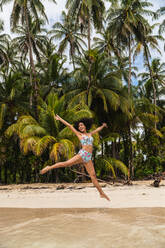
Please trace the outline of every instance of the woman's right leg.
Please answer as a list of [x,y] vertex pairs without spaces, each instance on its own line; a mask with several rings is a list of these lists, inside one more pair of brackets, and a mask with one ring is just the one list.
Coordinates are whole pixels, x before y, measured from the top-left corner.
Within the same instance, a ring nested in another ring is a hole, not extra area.
[[94,166],[91,160],[87,163],[84,163],[84,165],[87,171],[91,178],[92,182],[99,192],[101,197],[107,199],[109,201],[110,201],[109,197],[104,193],[101,187],[98,182],[98,180],[97,180],[95,171]]
[[47,171],[58,168],[72,166],[74,164],[82,163],[83,161],[80,155],[78,154],[76,155],[72,158],[68,160],[63,162],[59,162],[51,166],[47,166],[39,172],[41,173],[39,174],[45,174]]

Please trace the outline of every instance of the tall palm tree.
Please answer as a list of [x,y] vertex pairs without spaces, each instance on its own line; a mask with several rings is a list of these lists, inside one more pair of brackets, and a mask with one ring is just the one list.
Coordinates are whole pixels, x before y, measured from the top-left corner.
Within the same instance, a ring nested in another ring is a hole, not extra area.
[[[164,6],[162,7],[161,8],[157,10],[157,15],[156,18],[158,16],[159,17],[165,14],[165,7]],[[160,25],[159,28],[159,33],[162,34],[165,30],[165,18]]]
[[[7,52],[5,51],[7,51],[7,47],[8,41],[10,38],[10,36],[6,34],[2,33],[4,34],[0,34],[0,66],[4,66],[4,64],[8,63],[9,59],[8,58]],[[0,33],[3,32],[3,26],[4,24],[2,20],[0,18]]]
[[4,117],[7,121],[9,125],[15,121],[15,117],[20,115],[21,114],[26,112],[29,110],[28,105],[28,92],[29,94],[28,82],[27,77],[23,76],[22,73],[18,72],[12,72],[12,71],[6,76],[4,73],[2,80],[0,84],[0,130],[3,126],[4,122]]
[[[161,53],[158,46],[158,40],[164,40],[164,38],[160,35],[153,35],[153,30],[156,24],[151,26],[149,25],[144,25],[146,26],[139,24],[141,25],[138,25],[136,34],[138,44],[135,51],[135,55],[139,53],[143,47],[143,54],[146,61],[147,66],[150,73],[150,77],[152,85],[153,91],[153,97],[155,108],[155,117],[156,115],[156,89],[154,81],[154,75],[151,64],[150,63],[151,54],[150,52],[151,48],[153,50],[159,51],[157,52]],[[155,123],[155,129],[156,127],[156,121]]]
[[66,97],[68,97],[68,101],[70,101],[69,106],[72,107],[76,104],[79,103],[83,104],[87,104],[89,108],[94,109],[100,106],[102,112],[104,111],[108,113],[109,109],[114,109],[112,110],[117,111],[117,109],[121,109],[125,114],[129,114],[129,102],[126,97],[121,94],[123,86],[122,85],[121,74],[116,70],[116,66],[112,62],[110,58],[107,58],[105,54],[99,54],[97,50],[91,50],[91,54],[93,61],[91,71],[91,84],[89,90],[89,94],[87,94],[88,70],[87,71],[88,65],[88,60],[86,54],[83,58],[75,60],[78,66],[74,74],[74,81],[72,81],[67,91],[66,89]]
[[120,7],[114,8],[109,10],[109,28],[111,31],[114,37],[116,37],[117,43],[119,46],[123,43],[127,48],[128,46],[129,62],[129,74],[128,89],[129,95],[131,92],[131,77],[132,57],[132,53],[133,43],[135,39],[136,32],[135,31],[140,22],[142,26],[147,24],[146,18],[145,20],[144,15],[145,14],[151,15],[155,14],[151,11],[144,9],[148,7],[152,6],[152,4],[146,1],[144,2],[141,0],[122,0],[121,3]]
[[[139,89],[141,85],[141,89],[143,92],[143,88],[145,85],[145,89],[147,100],[148,98],[151,102],[152,104],[153,95],[156,93],[156,102],[158,101],[160,105],[164,92],[165,80],[165,63],[161,63],[160,60],[161,59],[153,59],[151,62],[151,67],[153,79],[154,87],[156,91],[156,92],[153,92],[153,88],[149,69],[147,65],[146,72],[142,73],[139,74],[139,75],[142,79],[140,86],[139,84]],[[155,102],[154,103],[155,105]]]
[[103,16],[105,9],[104,2],[101,0],[89,0],[91,1],[83,0],[67,0],[66,6],[69,10],[68,14],[71,16],[77,17],[76,18],[78,23],[80,23],[82,27],[83,28],[87,27],[88,31],[88,50],[92,49],[91,48],[91,23],[92,21],[96,29],[101,29],[102,25]]
[[[46,35],[41,34],[43,33],[47,30],[43,29],[40,28],[42,27],[39,27],[37,22],[32,20],[33,19],[29,19],[30,25],[30,32],[33,55],[34,53],[36,57],[38,62],[41,62],[40,54],[43,49],[44,44],[45,44],[47,39]],[[26,28],[22,26],[17,26],[14,31],[17,36],[12,40],[13,44],[16,48],[17,46],[18,51],[21,55],[21,59],[25,60],[29,51],[29,40],[28,40]],[[44,24],[43,20],[39,19],[40,25],[42,25]]]
[[[35,93],[33,97],[33,91],[30,98],[30,105],[32,108],[32,102],[34,102],[35,110],[37,116],[37,109],[36,111],[38,95],[39,94],[38,89],[38,85],[36,73],[36,69],[34,67],[33,55],[31,54],[35,54],[36,57],[39,62],[41,62],[40,55],[40,51],[42,51],[43,46],[46,41],[46,36],[40,33],[45,31],[43,28],[42,30],[40,26],[44,24],[43,20],[39,19],[40,20],[34,21],[30,16],[29,18],[29,32],[31,45],[29,45],[29,38],[27,35],[27,31],[26,27],[20,26],[16,27],[14,32],[18,35],[17,37],[13,39],[13,45],[17,50],[21,56],[21,61],[26,59],[28,53],[30,53],[30,59],[30,65],[33,65],[33,69],[32,75],[30,72],[30,76],[31,86]],[[34,88],[32,84],[33,79],[33,75],[35,75],[35,81]]]
[[[129,96],[131,93],[131,85],[132,65],[132,57],[133,45],[135,41],[136,34],[136,30],[139,23],[143,26],[145,26],[147,22],[147,21],[144,17],[144,15],[154,15],[153,11],[147,10],[146,9],[146,8],[152,6],[152,4],[146,1],[138,0],[121,0],[121,4],[120,7],[117,7],[109,10],[109,28],[115,37],[116,37],[117,43],[120,47],[120,44],[124,43],[127,49],[128,47],[129,65],[129,71],[128,86],[128,90]],[[132,170],[132,163],[133,157],[132,153],[131,122],[128,126],[130,150],[129,169],[131,173]]]
[[107,28],[103,27],[101,31],[99,33],[98,31],[99,37],[94,37],[94,41],[93,48],[99,49],[98,50],[100,53],[105,52],[108,56],[112,56],[110,55],[115,54],[118,59],[120,59],[122,55],[124,49],[121,48],[123,47],[118,47],[116,44],[114,37],[111,32],[112,31]]
[[57,92],[60,96],[64,90],[65,84],[69,84],[69,80],[70,78],[69,74],[67,70],[64,66],[64,64],[66,61],[66,59],[65,58],[61,58],[53,49],[52,53],[46,54],[46,50],[47,51],[45,48],[45,54],[42,58],[41,56],[41,64],[38,64],[37,67],[39,73],[38,74],[38,78],[40,82],[40,91],[41,97],[45,100],[47,96],[51,92]]
[[[35,1],[31,0],[14,0],[13,5],[13,7],[10,19],[11,27],[12,31],[16,30],[17,25],[21,23],[21,24],[25,26],[26,31],[28,39],[29,52],[29,56],[32,73],[31,76],[34,82],[33,91],[34,89],[35,113],[37,117],[37,108],[38,88],[36,77],[36,73],[35,68],[33,55],[32,48],[32,42],[30,30],[30,24],[29,20],[30,20],[32,16],[39,26],[39,15],[40,15],[45,19],[47,20],[47,17],[45,13],[45,9],[42,0]],[[4,4],[5,4],[11,1],[12,0],[1,0],[0,3],[0,7],[2,8]],[[55,2],[55,0],[51,1]]]
[[73,64],[73,68],[75,69],[74,56],[76,52],[79,54],[81,54],[81,50],[82,52],[83,50],[82,44],[85,48],[86,44],[85,41],[82,39],[86,37],[85,34],[81,33],[80,30],[79,26],[75,24],[72,17],[68,15],[67,16],[64,10],[62,13],[62,24],[61,22],[57,22],[53,25],[52,29],[53,28],[50,32],[50,34],[53,34],[52,38],[54,38],[58,40],[61,40],[59,46],[58,50],[59,54],[63,54],[67,48],[69,43],[70,48],[69,50],[69,54]]
[[70,16],[74,16],[77,20],[77,22],[81,24],[82,30],[84,29],[82,28],[87,28],[88,36],[88,59],[89,63],[88,74],[88,85],[87,94],[89,94],[89,90],[91,82],[91,74],[92,58],[90,57],[91,41],[91,23],[93,23],[96,29],[100,30],[102,27],[103,13],[104,15],[105,8],[103,0],[67,0],[66,6],[69,10],[68,13]]

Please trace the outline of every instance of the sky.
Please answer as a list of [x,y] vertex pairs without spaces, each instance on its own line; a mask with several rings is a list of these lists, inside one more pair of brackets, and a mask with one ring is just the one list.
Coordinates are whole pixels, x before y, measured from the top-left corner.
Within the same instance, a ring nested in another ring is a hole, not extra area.
[[[45,7],[45,11],[48,17],[49,21],[48,27],[50,30],[52,26],[55,22],[60,21],[61,15],[62,10],[65,10],[65,6],[66,0],[56,0],[57,4],[51,3],[53,2],[46,0],[44,0],[42,1]],[[12,3],[8,3],[5,7],[4,5],[3,11],[0,15],[1,18],[4,22],[4,32],[6,33],[10,33],[10,15],[12,10],[13,0]],[[156,51],[152,51],[152,55],[154,58],[157,57],[161,58],[161,62],[165,62],[165,57],[164,46],[163,42],[159,42],[159,46],[161,51],[162,51],[162,55],[159,55]],[[165,0],[149,0],[149,2],[151,2],[153,4],[152,11],[156,11],[158,9],[163,6],[165,6]],[[143,59],[141,54],[140,56],[138,56],[135,62],[135,64],[138,68],[140,72],[141,71],[143,70],[143,65],[142,61]],[[164,18],[165,20],[165,15],[161,17],[157,22],[161,23]],[[150,23],[153,23],[152,19],[150,17]],[[155,31],[155,35],[157,31],[157,29],[156,28]],[[105,2],[108,7],[108,2],[107,4],[105,0]],[[165,38],[165,34],[164,32],[164,36]]]

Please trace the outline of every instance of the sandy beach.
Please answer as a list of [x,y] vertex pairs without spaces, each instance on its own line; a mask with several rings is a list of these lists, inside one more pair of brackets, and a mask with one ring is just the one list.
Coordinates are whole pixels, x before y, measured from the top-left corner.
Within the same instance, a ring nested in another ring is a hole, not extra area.
[[124,185],[117,183],[113,185],[109,185],[101,184],[105,192],[111,198],[110,202],[100,198],[98,193],[92,184],[33,184],[12,185],[0,186],[0,248],[69,248],[88,248],[92,247],[99,248],[138,248],[142,247],[147,248],[164,248],[165,244],[165,181],[161,181],[160,188],[155,188],[151,186],[152,181],[137,181],[131,186]]
[[24,184],[16,185],[0,186],[0,208],[67,208],[122,208],[145,207],[165,207],[165,180],[162,180],[158,189],[150,185],[154,181],[139,181],[133,182],[133,185],[129,186],[118,183],[111,185],[101,184],[106,194],[110,197],[111,201],[109,203],[107,200],[100,198],[98,193],[91,183],[77,184]]

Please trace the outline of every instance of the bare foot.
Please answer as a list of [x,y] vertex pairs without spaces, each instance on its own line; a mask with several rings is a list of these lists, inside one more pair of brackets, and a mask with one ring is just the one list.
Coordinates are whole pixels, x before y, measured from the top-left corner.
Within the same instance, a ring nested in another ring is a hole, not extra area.
[[40,173],[41,175],[46,173],[46,172],[50,170],[50,166],[46,166],[45,168],[40,171]]
[[101,196],[99,197],[107,199],[109,202],[110,200],[110,198],[104,193],[99,195]]

